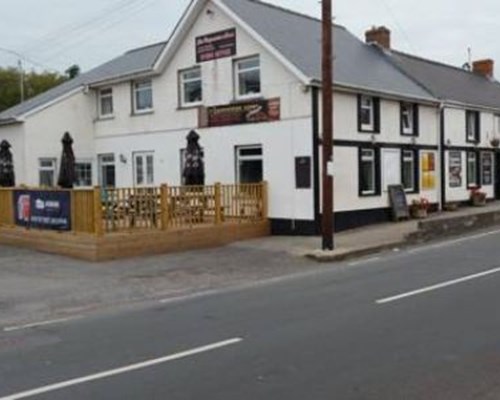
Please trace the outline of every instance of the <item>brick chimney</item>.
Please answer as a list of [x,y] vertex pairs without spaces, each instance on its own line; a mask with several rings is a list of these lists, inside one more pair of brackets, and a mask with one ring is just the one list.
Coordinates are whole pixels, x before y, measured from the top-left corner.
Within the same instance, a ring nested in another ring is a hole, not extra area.
[[482,75],[490,79],[492,79],[494,75],[494,61],[491,59],[484,59],[482,60],[474,61],[473,64],[473,71],[474,73]]
[[391,31],[384,26],[376,27],[374,26],[369,30],[365,32],[366,43],[368,44],[375,43],[385,49],[391,49]]

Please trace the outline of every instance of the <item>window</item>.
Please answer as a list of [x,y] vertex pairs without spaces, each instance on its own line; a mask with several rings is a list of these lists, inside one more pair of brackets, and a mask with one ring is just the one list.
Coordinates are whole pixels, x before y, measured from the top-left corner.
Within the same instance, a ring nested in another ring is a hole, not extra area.
[[494,118],[494,131],[497,136],[500,135],[500,115],[495,115]]
[[467,142],[476,143],[480,141],[480,113],[476,111],[466,111],[466,138]]
[[102,117],[107,117],[112,116],[114,112],[113,105],[113,93],[112,88],[107,88],[109,89],[103,89],[99,91],[99,116]]
[[478,160],[477,153],[473,152],[468,152],[467,155],[467,183],[468,187],[473,187],[478,186]]
[[366,132],[379,133],[379,111],[380,103],[378,98],[362,95],[358,95],[358,130],[361,132]]
[[88,187],[92,186],[92,162],[75,162],[75,187]]
[[488,186],[493,184],[493,159],[494,153],[490,152],[482,152],[481,155],[481,184],[484,186]]
[[143,152],[139,153],[134,153],[134,182],[136,186],[146,186],[154,184],[154,156],[152,152]]
[[183,106],[191,106],[200,104],[202,101],[202,81],[201,68],[197,67],[192,69],[180,72],[181,104]]
[[147,79],[146,81],[136,82],[133,85],[133,93],[134,112],[137,113],[145,112],[149,111],[153,109],[153,104],[152,81]]
[[104,188],[111,187],[111,188],[116,186],[115,169],[115,159],[114,154],[103,154],[98,156],[99,170],[99,181],[100,185]]
[[359,170],[359,189],[360,195],[364,196],[369,195],[373,195],[377,193],[377,177],[376,154],[375,149],[360,149]]
[[418,136],[418,105],[409,103],[401,103],[400,107],[401,111],[401,134],[411,136]]
[[258,56],[236,61],[235,66],[236,97],[238,98],[255,96],[261,94],[261,83],[260,64],[260,60]]
[[418,169],[416,165],[416,152],[412,150],[402,150],[402,185],[405,191],[410,192],[417,192],[418,190],[416,183],[418,182],[418,178],[416,176]]
[[236,157],[237,179],[237,183],[258,183],[263,181],[263,153],[262,146],[245,146],[236,148]]
[[51,187],[55,186],[56,164],[57,162],[55,158],[40,158],[39,161],[39,185],[42,187]]

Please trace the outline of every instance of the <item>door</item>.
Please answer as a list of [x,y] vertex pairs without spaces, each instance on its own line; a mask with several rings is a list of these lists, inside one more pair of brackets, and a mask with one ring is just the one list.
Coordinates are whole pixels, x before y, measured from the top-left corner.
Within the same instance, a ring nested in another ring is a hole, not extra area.
[[105,154],[98,156],[99,168],[99,182],[102,188],[112,188],[116,186],[116,175],[114,154]]
[[494,164],[495,170],[494,168],[495,174],[494,172],[495,180],[495,197],[498,201],[500,198],[500,152],[496,151],[498,152],[495,152],[495,160]]

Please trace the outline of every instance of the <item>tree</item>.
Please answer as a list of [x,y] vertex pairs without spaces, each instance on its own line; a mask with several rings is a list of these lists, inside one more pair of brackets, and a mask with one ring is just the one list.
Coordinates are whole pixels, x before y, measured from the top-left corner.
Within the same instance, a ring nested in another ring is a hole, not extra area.
[[[19,70],[16,68],[10,67],[12,68],[0,68],[0,112],[21,102],[20,86],[21,78]],[[67,77],[57,73],[45,72],[38,73],[34,71],[31,71],[25,74],[24,78],[25,100],[42,93],[58,85],[67,80]]]
[[75,64],[75,65],[70,66],[65,72],[69,79],[73,79],[79,75],[81,71],[79,66]]

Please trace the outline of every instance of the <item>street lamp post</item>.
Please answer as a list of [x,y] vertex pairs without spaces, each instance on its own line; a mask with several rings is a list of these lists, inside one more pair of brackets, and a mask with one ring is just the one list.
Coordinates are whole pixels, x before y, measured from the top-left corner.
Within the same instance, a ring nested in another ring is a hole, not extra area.
[[323,201],[322,208],[322,246],[323,250],[334,250],[333,225],[333,150],[333,55],[332,0],[322,0],[322,91],[323,123],[322,146],[323,151],[322,166],[322,197]]

